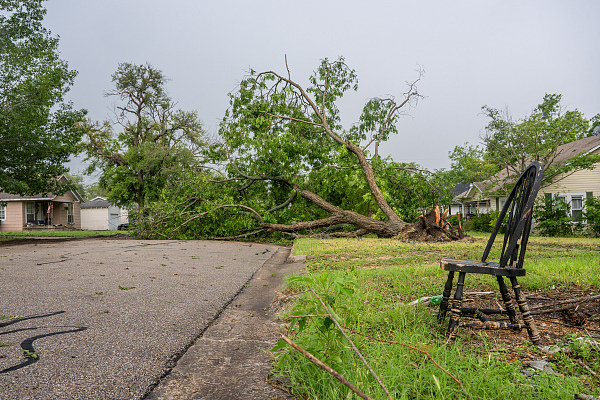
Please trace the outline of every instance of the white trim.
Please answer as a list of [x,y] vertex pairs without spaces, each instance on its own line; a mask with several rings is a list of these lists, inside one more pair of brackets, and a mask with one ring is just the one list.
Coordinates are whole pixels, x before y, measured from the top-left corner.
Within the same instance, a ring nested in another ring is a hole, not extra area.
[[0,201],[5,202],[18,202],[37,201],[53,201],[53,200],[56,196],[52,198],[46,197],[48,198],[30,198],[10,199],[0,199]]
[[573,212],[572,205],[573,197],[580,197],[582,201],[582,207],[579,211],[583,212],[586,208],[585,202],[586,200],[586,192],[571,192],[569,193],[552,193],[553,197],[556,198],[560,197],[565,199],[565,202],[568,204],[569,208],[569,216],[573,218]]
[[598,145],[594,147],[585,153],[585,155],[587,155],[591,153],[600,148],[600,145]]

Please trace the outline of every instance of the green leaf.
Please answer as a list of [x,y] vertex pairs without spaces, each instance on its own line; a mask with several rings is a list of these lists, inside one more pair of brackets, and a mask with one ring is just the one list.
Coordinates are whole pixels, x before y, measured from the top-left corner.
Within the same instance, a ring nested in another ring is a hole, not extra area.
[[38,355],[36,352],[31,352],[28,350],[24,350],[23,353],[24,358],[34,359],[38,359],[39,356]]
[[270,349],[270,351],[275,352],[287,347],[287,342],[284,341],[286,340],[280,339],[279,339],[274,347]]

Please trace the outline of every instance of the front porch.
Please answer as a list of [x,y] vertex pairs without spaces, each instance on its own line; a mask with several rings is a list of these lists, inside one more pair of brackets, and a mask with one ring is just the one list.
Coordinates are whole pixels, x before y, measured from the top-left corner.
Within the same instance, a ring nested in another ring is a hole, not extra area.
[[25,202],[25,222],[23,226],[23,230],[58,229],[62,228],[66,229],[73,224],[74,210],[73,203],[61,202],[49,200],[42,201],[31,201]]
[[454,215],[459,213],[464,218],[468,220],[475,215],[488,213],[491,211],[490,204],[490,200],[484,200],[482,201],[473,201],[457,202],[452,205],[456,207],[454,211]]
[[78,229],[66,226],[60,225],[35,225],[29,226],[29,225],[23,227],[23,231],[77,231],[82,229]]

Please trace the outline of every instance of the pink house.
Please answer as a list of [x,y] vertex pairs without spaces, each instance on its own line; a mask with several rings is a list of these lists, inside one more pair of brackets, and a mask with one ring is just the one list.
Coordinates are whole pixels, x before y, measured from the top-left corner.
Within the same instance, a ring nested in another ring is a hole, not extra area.
[[[49,229],[60,228],[81,229],[81,211],[80,204],[84,201],[80,194],[75,190],[70,190],[62,195],[48,194],[43,194],[31,196],[22,196],[0,192],[0,231],[21,231],[31,229]],[[62,176],[58,179],[68,182],[66,176]]]

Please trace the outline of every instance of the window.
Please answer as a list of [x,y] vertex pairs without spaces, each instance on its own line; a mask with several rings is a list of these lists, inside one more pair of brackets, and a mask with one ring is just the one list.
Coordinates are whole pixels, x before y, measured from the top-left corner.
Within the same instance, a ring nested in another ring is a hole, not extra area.
[[503,209],[506,202],[508,198],[509,197],[502,197],[500,198],[499,199],[499,204],[498,211],[501,211]]
[[585,193],[558,193],[553,195],[558,199],[566,203],[570,208],[570,215],[574,221],[581,221],[585,203],[584,199],[586,195]]
[[74,222],[74,205],[73,203],[69,203],[68,205],[67,203],[67,223],[69,224],[73,224]]
[[580,221],[583,208],[583,197],[578,195],[578,196],[572,196],[571,199],[571,214],[572,218],[576,221]]
[[26,219],[27,223],[31,223],[35,222],[35,203],[26,203]]
[[6,203],[0,203],[0,220],[2,221],[6,220]]

